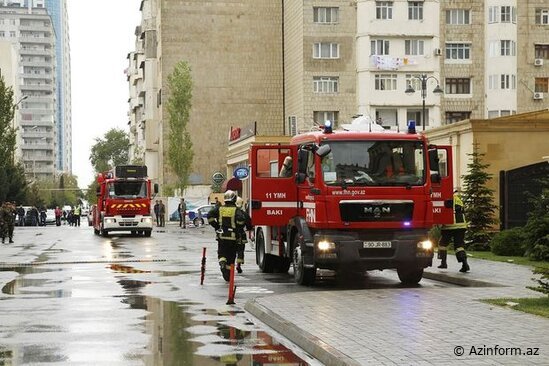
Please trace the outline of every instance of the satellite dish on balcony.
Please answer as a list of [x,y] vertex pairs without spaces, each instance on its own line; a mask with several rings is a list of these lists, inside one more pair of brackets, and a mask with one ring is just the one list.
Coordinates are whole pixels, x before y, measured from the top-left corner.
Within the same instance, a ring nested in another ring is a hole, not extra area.
[[374,121],[368,116],[358,116],[352,120],[350,124],[341,124],[341,128],[346,131],[372,132],[383,132],[386,130],[382,126],[378,124]]

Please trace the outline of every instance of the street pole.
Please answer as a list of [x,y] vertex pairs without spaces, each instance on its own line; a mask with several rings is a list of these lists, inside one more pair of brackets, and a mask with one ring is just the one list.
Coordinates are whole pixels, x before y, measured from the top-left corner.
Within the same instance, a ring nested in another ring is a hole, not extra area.
[[427,75],[422,73],[421,78],[421,83],[422,91],[421,89],[422,103],[422,130],[425,131],[426,116],[426,108],[425,103],[427,87]]

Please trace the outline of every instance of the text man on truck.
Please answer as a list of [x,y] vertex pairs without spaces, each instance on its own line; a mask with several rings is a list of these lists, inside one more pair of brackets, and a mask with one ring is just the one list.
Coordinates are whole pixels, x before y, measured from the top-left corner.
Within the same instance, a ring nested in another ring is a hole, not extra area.
[[408,133],[398,133],[385,130],[377,124],[356,122],[347,126],[348,131],[333,131],[328,122],[323,131],[307,133],[293,137],[289,145],[253,145],[250,151],[250,186],[252,222],[256,229],[256,260],[262,272],[287,272],[292,264],[296,283],[307,285],[314,284],[317,269],[329,269],[339,272],[396,269],[402,283],[418,283],[422,278],[424,268],[432,265],[433,247],[427,233],[435,223],[440,224],[452,221],[451,209],[444,207],[444,200],[452,198],[451,146],[430,146],[425,136],[415,133],[415,126],[411,125]]
[[94,232],[103,236],[113,232],[128,231],[135,235],[151,236],[153,225],[151,213],[151,197],[159,191],[156,183],[151,190],[151,182],[147,175],[147,166],[124,165],[115,167],[114,171],[102,173],[98,175],[97,204],[94,209],[93,220]]

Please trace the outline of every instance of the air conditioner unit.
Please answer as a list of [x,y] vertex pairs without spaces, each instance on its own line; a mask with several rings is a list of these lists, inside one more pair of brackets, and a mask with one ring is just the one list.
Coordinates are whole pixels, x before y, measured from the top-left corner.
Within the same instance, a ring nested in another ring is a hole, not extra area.
[[296,116],[290,116],[289,118],[288,116],[289,123],[289,127],[288,131],[290,136],[295,136],[297,133],[297,121]]
[[541,58],[536,58],[534,61],[534,65],[537,66],[542,66],[543,64],[543,59]]
[[437,56],[441,56],[442,54],[442,50],[439,48],[435,48],[434,51],[434,55]]
[[535,94],[534,92],[533,99],[538,100],[542,100],[544,98],[544,94],[540,92],[536,92]]

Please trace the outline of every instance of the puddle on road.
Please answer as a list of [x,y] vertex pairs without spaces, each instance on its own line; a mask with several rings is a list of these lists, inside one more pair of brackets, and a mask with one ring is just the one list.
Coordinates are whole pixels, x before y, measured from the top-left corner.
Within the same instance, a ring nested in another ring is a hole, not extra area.
[[[143,358],[146,364],[157,364],[161,359],[164,364],[193,365],[215,364],[224,365],[284,365],[305,366],[309,364],[267,333],[261,330],[242,315],[243,311],[230,309],[220,310],[208,308],[203,304],[186,304],[171,302],[143,296],[132,296],[133,301],[146,304],[146,308],[151,314],[146,317],[147,323],[153,323],[147,326],[147,334],[151,335],[149,350],[152,354]],[[138,301],[139,297],[143,299]]]
[[[35,278],[26,275],[45,273],[49,272],[62,271],[59,269],[51,269],[29,266],[25,266],[21,267],[0,268],[0,271],[17,272],[18,276],[13,280],[5,284],[2,288],[2,293],[7,295],[30,294],[36,295],[37,294],[56,298],[67,297],[71,296],[70,292],[67,292],[61,289],[40,291],[36,291],[37,288],[47,284],[54,284],[63,282],[61,281],[55,281],[50,278]],[[33,291],[26,291],[25,288],[33,288]]]

